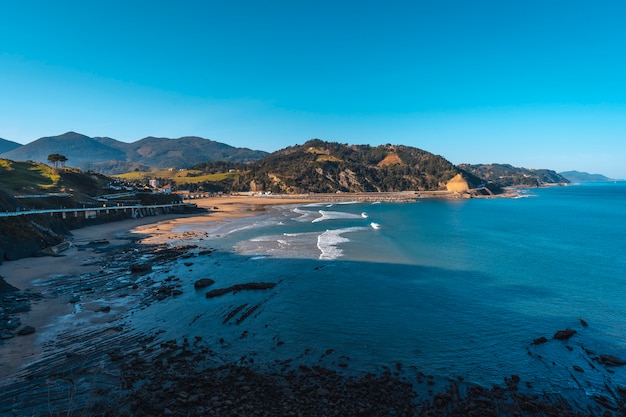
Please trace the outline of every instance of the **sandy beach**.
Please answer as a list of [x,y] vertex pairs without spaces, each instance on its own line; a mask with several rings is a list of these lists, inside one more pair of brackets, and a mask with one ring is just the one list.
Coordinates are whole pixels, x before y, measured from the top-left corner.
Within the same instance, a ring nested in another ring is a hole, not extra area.
[[108,223],[73,230],[71,240],[74,246],[58,257],[26,258],[0,264],[0,274],[11,284],[20,289],[26,289],[38,280],[50,275],[79,275],[97,270],[97,255],[92,248],[78,250],[76,246],[99,240],[107,240],[111,244],[119,244],[132,235],[142,236],[142,242],[152,244],[164,243],[174,238],[172,230],[180,226],[213,222],[217,223],[229,221],[240,217],[257,215],[264,210],[266,206],[308,203],[320,201],[309,197],[275,198],[240,196],[230,196],[192,200],[198,207],[210,210],[204,215],[184,215],[174,214],[153,216]]
[[[26,258],[0,264],[0,275],[10,284],[23,291],[38,293],[49,278],[68,276],[79,276],[100,271],[102,258],[107,252],[103,248],[123,245],[132,239],[148,245],[154,245],[179,242],[182,236],[172,231],[181,226],[189,227],[195,224],[223,223],[245,216],[253,216],[262,212],[269,206],[315,202],[315,199],[291,197],[287,198],[243,196],[229,196],[200,199],[192,201],[200,208],[208,209],[206,213],[200,215],[194,214],[183,215],[177,214],[159,215],[102,224],[73,230],[71,239],[73,246],[56,257]],[[21,315],[21,324],[32,326],[38,331],[34,334],[18,337],[5,341],[0,352],[0,374],[7,375],[18,370],[22,366],[36,360],[42,353],[41,342],[41,333],[55,324],[57,318],[74,312],[75,306],[68,302],[67,297],[47,297],[31,302],[31,310]],[[97,241],[107,241],[108,245],[88,245]]]

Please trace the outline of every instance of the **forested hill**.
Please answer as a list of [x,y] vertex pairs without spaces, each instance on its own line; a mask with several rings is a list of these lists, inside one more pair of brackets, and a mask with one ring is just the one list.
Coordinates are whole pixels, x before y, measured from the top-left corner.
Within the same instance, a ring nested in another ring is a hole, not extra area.
[[[481,179],[460,169],[442,157],[417,148],[399,145],[383,145],[374,147],[367,145],[350,145],[323,141],[315,139],[302,144],[286,148],[259,160],[240,166],[242,173],[232,185],[234,191],[270,191],[276,193],[298,193],[371,192],[384,192],[414,190],[445,190],[448,181],[460,173],[472,189],[484,183]],[[210,169],[210,164],[196,166],[196,168]]]
[[460,164],[459,167],[471,173],[495,184],[501,187],[537,187],[556,184],[566,184],[570,182],[567,179],[553,170],[543,169],[531,169],[516,167],[509,164],[477,164],[473,165],[467,164]]

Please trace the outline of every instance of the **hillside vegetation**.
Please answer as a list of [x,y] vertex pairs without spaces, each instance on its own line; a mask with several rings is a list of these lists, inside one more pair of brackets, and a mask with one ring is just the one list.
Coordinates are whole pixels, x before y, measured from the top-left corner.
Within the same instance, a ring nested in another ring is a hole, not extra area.
[[164,183],[171,182],[177,184],[182,184],[186,183],[195,184],[207,182],[218,182],[231,180],[241,175],[237,172],[227,172],[207,173],[198,169],[190,169],[188,170],[167,170],[145,171],[135,171],[122,174],[114,175],[115,178],[133,181],[139,181],[152,178],[159,179]]
[[[373,147],[368,145],[350,145],[313,139],[304,144],[286,148],[261,159],[245,164],[198,164],[194,168],[206,172],[225,171],[229,169],[238,173],[230,178],[222,180],[221,187],[231,191],[263,191],[277,193],[325,193],[348,192],[387,192],[416,190],[445,190],[449,180],[460,173],[472,189],[483,183],[481,179],[460,169],[442,157],[417,148],[399,145],[386,145]],[[205,184],[205,188],[213,186],[216,184]]]
[[109,174],[128,172],[136,169],[145,171],[154,168],[166,169],[171,167],[180,168],[188,168],[197,163],[219,160],[234,162],[247,162],[266,156],[266,152],[234,147],[211,140],[198,137],[184,137],[176,139],[148,137],[132,143],[128,143],[105,137],[90,137],[74,132],[68,132],[61,135],[41,138],[30,143],[13,149],[7,149],[0,157],[12,160],[46,162],[49,154],[61,153],[68,158],[68,164],[86,171],[89,170]]
[[[136,190],[126,191],[121,197],[107,201],[104,196],[116,192],[108,187],[114,180],[101,174],[90,172],[82,172],[75,168],[62,168],[54,169],[45,164],[30,161],[22,162],[0,159],[0,212],[20,212],[34,210],[83,208],[102,208],[103,204],[118,205],[146,205],[175,203],[180,201],[179,195],[157,194]],[[0,217],[0,263],[4,260],[13,260],[25,257],[40,255],[43,248],[57,244],[73,229],[87,225],[130,218],[132,211],[113,211],[93,217],[82,215],[67,215],[42,213],[19,216]]]
[[460,168],[496,185],[500,187],[538,187],[557,184],[565,184],[570,183],[566,178],[552,170],[544,169],[531,169],[515,167],[508,164],[477,164],[473,165],[467,164],[459,164]]
[[560,172],[559,174],[569,180],[570,182],[575,183],[601,182],[613,181],[617,181],[601,174],[591,174],[586,172],[574,171],[567,171],[565,172]]

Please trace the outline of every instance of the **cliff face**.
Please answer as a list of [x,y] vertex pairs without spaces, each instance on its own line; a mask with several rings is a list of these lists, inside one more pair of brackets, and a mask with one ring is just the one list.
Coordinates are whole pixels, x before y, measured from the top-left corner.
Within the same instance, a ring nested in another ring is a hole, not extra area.
[[460,173],[456,175],[446,184],[447,191],[458,193],[469,193],[470,188],[467,182]]

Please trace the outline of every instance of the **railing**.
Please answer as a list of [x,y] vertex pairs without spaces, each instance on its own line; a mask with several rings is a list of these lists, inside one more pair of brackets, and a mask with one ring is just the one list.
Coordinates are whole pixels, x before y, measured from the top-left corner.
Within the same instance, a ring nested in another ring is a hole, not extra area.
[[171,203],[169,204],[142,205],[120,206],[112,206],[88,208],[67,208],[53,209],[31,210],[27,210],[11,212],[0,212],[0,217],[13,217],[26,215],[54,213],[65,213],[88,212],[94,212],[116,210],[139,209],[173,208],[174,207],[195,207],[195,204],[183,203]]

